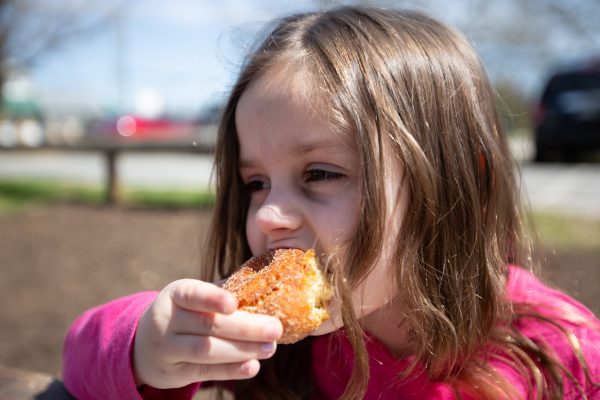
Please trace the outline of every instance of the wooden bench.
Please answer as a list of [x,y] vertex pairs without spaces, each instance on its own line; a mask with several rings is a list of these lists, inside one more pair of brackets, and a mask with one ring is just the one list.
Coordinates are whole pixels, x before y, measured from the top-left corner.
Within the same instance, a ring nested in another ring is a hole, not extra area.
[[0,152],[5,151],[32,151],[30,152],[51,150],[68,152],[73,151],[79,152],[84,151],[100,153],[103,155],[106,174],[106,180],[104,184],[106,196],[105,201],[108,204],[114,204],[118,202],[118,191],[119,181],[117,165],[117,154],[125,152],[171,152],[190,153],[209,154],[213,152],[215,144],[214,139],[216,133],[209,130],[205,137],[200,137],[195,141],[188,139],[177,141],[139,141],[111,140],[97,140],[89,139],[73,145],[46,145],[39,147],[26,147],[22,146],[10,148],[0,147]]

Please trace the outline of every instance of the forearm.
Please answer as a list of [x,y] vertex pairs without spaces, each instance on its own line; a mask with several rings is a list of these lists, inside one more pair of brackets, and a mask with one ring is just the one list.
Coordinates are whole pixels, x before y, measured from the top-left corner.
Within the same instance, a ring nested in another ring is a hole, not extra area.
[[139,319],[144,311],[156,296],[156,292],[143,292],[116,300],[88,311],[78,318],[69,329],[65,342],[63,358],[63,378],[66,386],[71,393],[79,399],[114,398],[140,398],[134,381],[131,355],[135,333]]

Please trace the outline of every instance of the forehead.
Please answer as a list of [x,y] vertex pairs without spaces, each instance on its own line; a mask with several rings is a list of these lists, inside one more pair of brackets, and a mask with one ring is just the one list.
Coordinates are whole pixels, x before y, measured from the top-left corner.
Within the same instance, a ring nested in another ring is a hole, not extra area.
[[323,123],[328,123],[330,114],[324,105],[323,94],[314,89],[316,84],[305,68],[290,62],[279,62],[267,68],[256,76],[247,86],[241,96],[237,105],[235,117],[239,133],[241,119],[249,120],[245,117],[266,117],[272,109],[279,108],[281,112],[300,114],[306,119],[318,119]]
[[270,70],[250,83],[239,99],[235,115],[236,128],[241,147],[242,156],[251,148],[257,147],[257,142],[261,145],[288,147],[291,140],[300,152],[316,146],[322,147],[333,146],[355,147],[351,136],[332,123],[331,112],[321,105],[324,101],[310,89],[309,80],[306,73],[290,68],[279,68]]
[[314,98],[316,94],[314,89],[315,83],[313,77],[306,69],[298,64],[294,64],[290,62],[280,62],[266,68],[255,76],[245,89],[245,93],[254,89],[264,96],[276,99],[290,99],[299,103],[307,102],[308,99]]

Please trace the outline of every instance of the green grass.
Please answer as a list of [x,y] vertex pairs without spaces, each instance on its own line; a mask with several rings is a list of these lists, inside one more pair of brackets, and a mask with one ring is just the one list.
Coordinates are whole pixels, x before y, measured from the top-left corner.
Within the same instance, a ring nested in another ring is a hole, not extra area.
[[[47,182],[33,180],[21,181],[6,181],[0,181],[0,214],[20,212],[35,206],[57,203],[78,203],[99,205],[104,203],[106,195],[104,191],[98,187],[69,183]],[[214,204],[214,193],[208,190],[159,190],[132,189],[128,188],[120,191],[120,203],[127,206],[154,208],[188,208],[207,207]]]
[[[104,202],[105,194],[100,188],[76,184],[34,181],[0,181],[0,214],[24,211],[33,206],[68,202],[100,205]],[[600,218],[573,217],[551,212],[536,211],[533,216],[535,227],[541,242],[545,245],[558,249],[563,248],[600,248]],[[213,205],[215,200],[214,193],[208,190],[175,190],[163,191],[134,189],[126,189],[121,191],[120,201],[125,206],[152,208],[188,208],[209,207]]]
[[0,213],[6,213],[22,211],[34,205],[45,204],[60,202],[78,202],[92,204],[102,204],[104,194],[101,189],[89,186],[63,183],[56,183],[36,181],[0,181]]
[[539,211],[534,213],[535,228],[538,234],[541,243],[555,248],[596,249],[600,249],[600,218],[590,218],[575,216],[569,216],[552,212]]
[[167,208],[188,208],[209,207],[214,205],[215,197],[213,192],[206,190],[191,191],[191,190],[184,191],[178,190],[164,190],[160,191],[152,190],[130,190],[123,193],[122,201],[126,204],[136,205],[144,207]]

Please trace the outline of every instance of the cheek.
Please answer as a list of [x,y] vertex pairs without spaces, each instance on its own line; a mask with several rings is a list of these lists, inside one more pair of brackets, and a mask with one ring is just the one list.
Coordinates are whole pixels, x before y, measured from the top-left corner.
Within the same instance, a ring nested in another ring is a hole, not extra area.
[[346,218],[343,224],[338,223],[340,218],[335,218],[338,217],[330,213],[326,214],[320,215],[315,215],[315,219],[321,227],[317,227],[315,234],[316,238],[316,242],[323,252],[329,255],[335,255],[345,259],[348,247],[356,233],[356,226],[353,222],[348,220],[351,218]]
[[245,232],[249,247],[251,251],[252,255],[257,255],[264,248],[262,236],[256,223],[256,213],[250,208],[246,217]]
[[[378,311],[387,304],[396,296],[397,292],[390,268],[389,264],[378,263],[369,275],[352,293],[352,301],[354,310],[358,318],[363,318]],[[342,314],[342,304],[339,298],[334,297],[328,307],[330,319],[324,322],[312,335],[316,336],[329,333],[343,327]]]
[[396,295],[398,290],[395,284],[394,273],[391,263],[385,259],[381,259],[367,277],[354,292],[352,297],[354,308],[359,318],[370,314],[391,301]]
[[345,196],[340,196],[337,202],[330,207],[325,208],[314,216],[315,223],[319,225],[317,235],[326,247],[328,253],[337,250],[342,250],[342,255],[347,253],[347,248],[355,237],[360,217],[360,203],[358,191],[348,191]]
[[397,282],[397,260],[395,259],[405,210],[405,195],[394,196],[392,201],[396,206],[387,211],[386,225],[379,257],[366,279],[362,282],[353,295],[354,306],[359,316],[364,316],[369,314],[391,301],[397,295],[399,290]]
[[[389,197],[392,198],[387,202],[396,205],[388,210],[386,214],[386,224],[378,258],[367,276],[352,293],[352,299],[354,310],[359,318],[364,317],[378,310],[390,302],[398,295],[399,289],[397,281],[397,262],[395,258],[406,205],[406,194],[399,194],[394,187],[395,193]],[[359,223],[357,218],[355,223]]]

